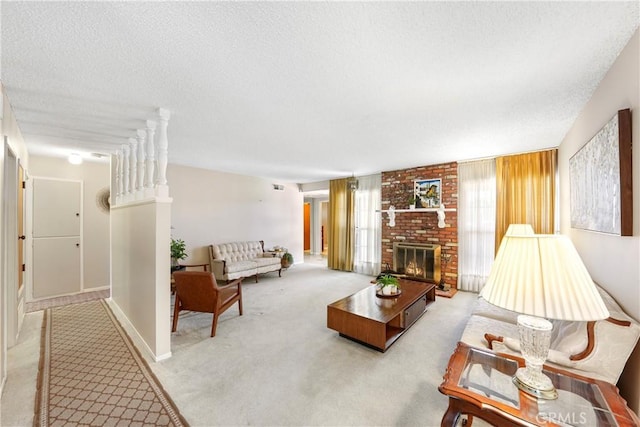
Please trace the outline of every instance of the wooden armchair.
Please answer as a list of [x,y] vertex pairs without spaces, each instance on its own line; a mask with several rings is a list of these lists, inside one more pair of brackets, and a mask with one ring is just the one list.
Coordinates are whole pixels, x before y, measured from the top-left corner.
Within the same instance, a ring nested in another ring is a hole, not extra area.
[[172,332],[176,331],[180,311],[185,310],[199,312],[213,313],[213,317],[211,333],[211,337],[215,336],[218,318],[221,314],[237,302],[239,306],[239,314],[242,315],[242,297],[241,284],[242,278],[234,280],[223,286],[218,286],[215,277],[211,272],[191,271],[178,271],[173,274],[175,281],[176,292],[173,319]]

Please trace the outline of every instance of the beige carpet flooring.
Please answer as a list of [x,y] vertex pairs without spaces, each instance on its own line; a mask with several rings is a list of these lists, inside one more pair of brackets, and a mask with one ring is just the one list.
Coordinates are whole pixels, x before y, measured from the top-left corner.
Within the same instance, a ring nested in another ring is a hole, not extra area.
[[150,365],[190,425],[345,426],[437,426],[447,407],[448,399],[437,391],[450,356],[462,332],[476,295],[460,291],[453,299],[439,298],[419,320],[384,354],[344,338],[326,327],[326,305],[367,286],[372,277],[328,270],[325,266],[305,263],[293,267],[280,278],[273,274],[262,276],[257,284],[249,280],[243,286],[244,316],[232,307],[220,317],[216,338],[209,338],[211,315],[190,312],[180,319],[177,332],[172,335],[172,358]]
[[[150,363],[151,368],[188,423],[194,426],[282,425],[381,426],[438,426],[447,406],[447,398],[438,392],[449,357],[460,337],[476,295],[460,291],[453,299],[439,298],[420,319],[384,354],[341,337],[336,332],[326,328],[326,305],[367,286],[371,277],[329,270],[320,262],[313,261],[293,266],[279,278],[273,274],[262,276],[257,284],[249,280],[243,285],[245,315],[239,316],[233,308],[222,314],[215,339],[210,337],[211,315],[189,312],[181,316],[177,332],[172,335],[172,358],[161,362]],[[38,345],[42,311],[28,314],[18,344],[9,351],[9,375],[2,399],[1,426],[31,425],[37,360],[32,354]]]

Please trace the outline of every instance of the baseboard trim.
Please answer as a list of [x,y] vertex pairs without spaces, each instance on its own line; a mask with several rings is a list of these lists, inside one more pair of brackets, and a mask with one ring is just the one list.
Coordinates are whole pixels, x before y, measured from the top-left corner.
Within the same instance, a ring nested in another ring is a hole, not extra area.
[[106,301],[109,306],[118,320],[142,355],[145,359],[157,362],[171,358],[171,352],[159,355],[156,355],[151,349],[115,301],[111,297],[106,299]]

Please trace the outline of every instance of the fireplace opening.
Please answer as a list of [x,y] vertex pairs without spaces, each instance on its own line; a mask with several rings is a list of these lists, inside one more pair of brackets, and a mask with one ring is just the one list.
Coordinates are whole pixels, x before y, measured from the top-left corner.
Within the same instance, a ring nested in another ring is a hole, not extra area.
[[440,245],[413,243],[394,243],[393,248],[393,270],[399,274],[404,276],[408,279],[436,283],[440,283],[441,275],[440,261],[441,249]]

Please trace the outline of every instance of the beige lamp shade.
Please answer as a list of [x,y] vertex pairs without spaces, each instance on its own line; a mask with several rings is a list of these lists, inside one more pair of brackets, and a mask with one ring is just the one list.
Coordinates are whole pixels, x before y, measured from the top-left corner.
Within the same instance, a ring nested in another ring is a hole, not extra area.
[[509,236],[522,235],[534,235],[535,233],[532,226],[529,224],[510,224],[505,234]]
[[596,287],[572,243],[567,236],[559,235],[511,235],[507,233],[503,238],[489,276],[481,294],[488,302],[497,306],[520,313],[551,319],[575,321],[585,321],[605,319],[609,314]]

